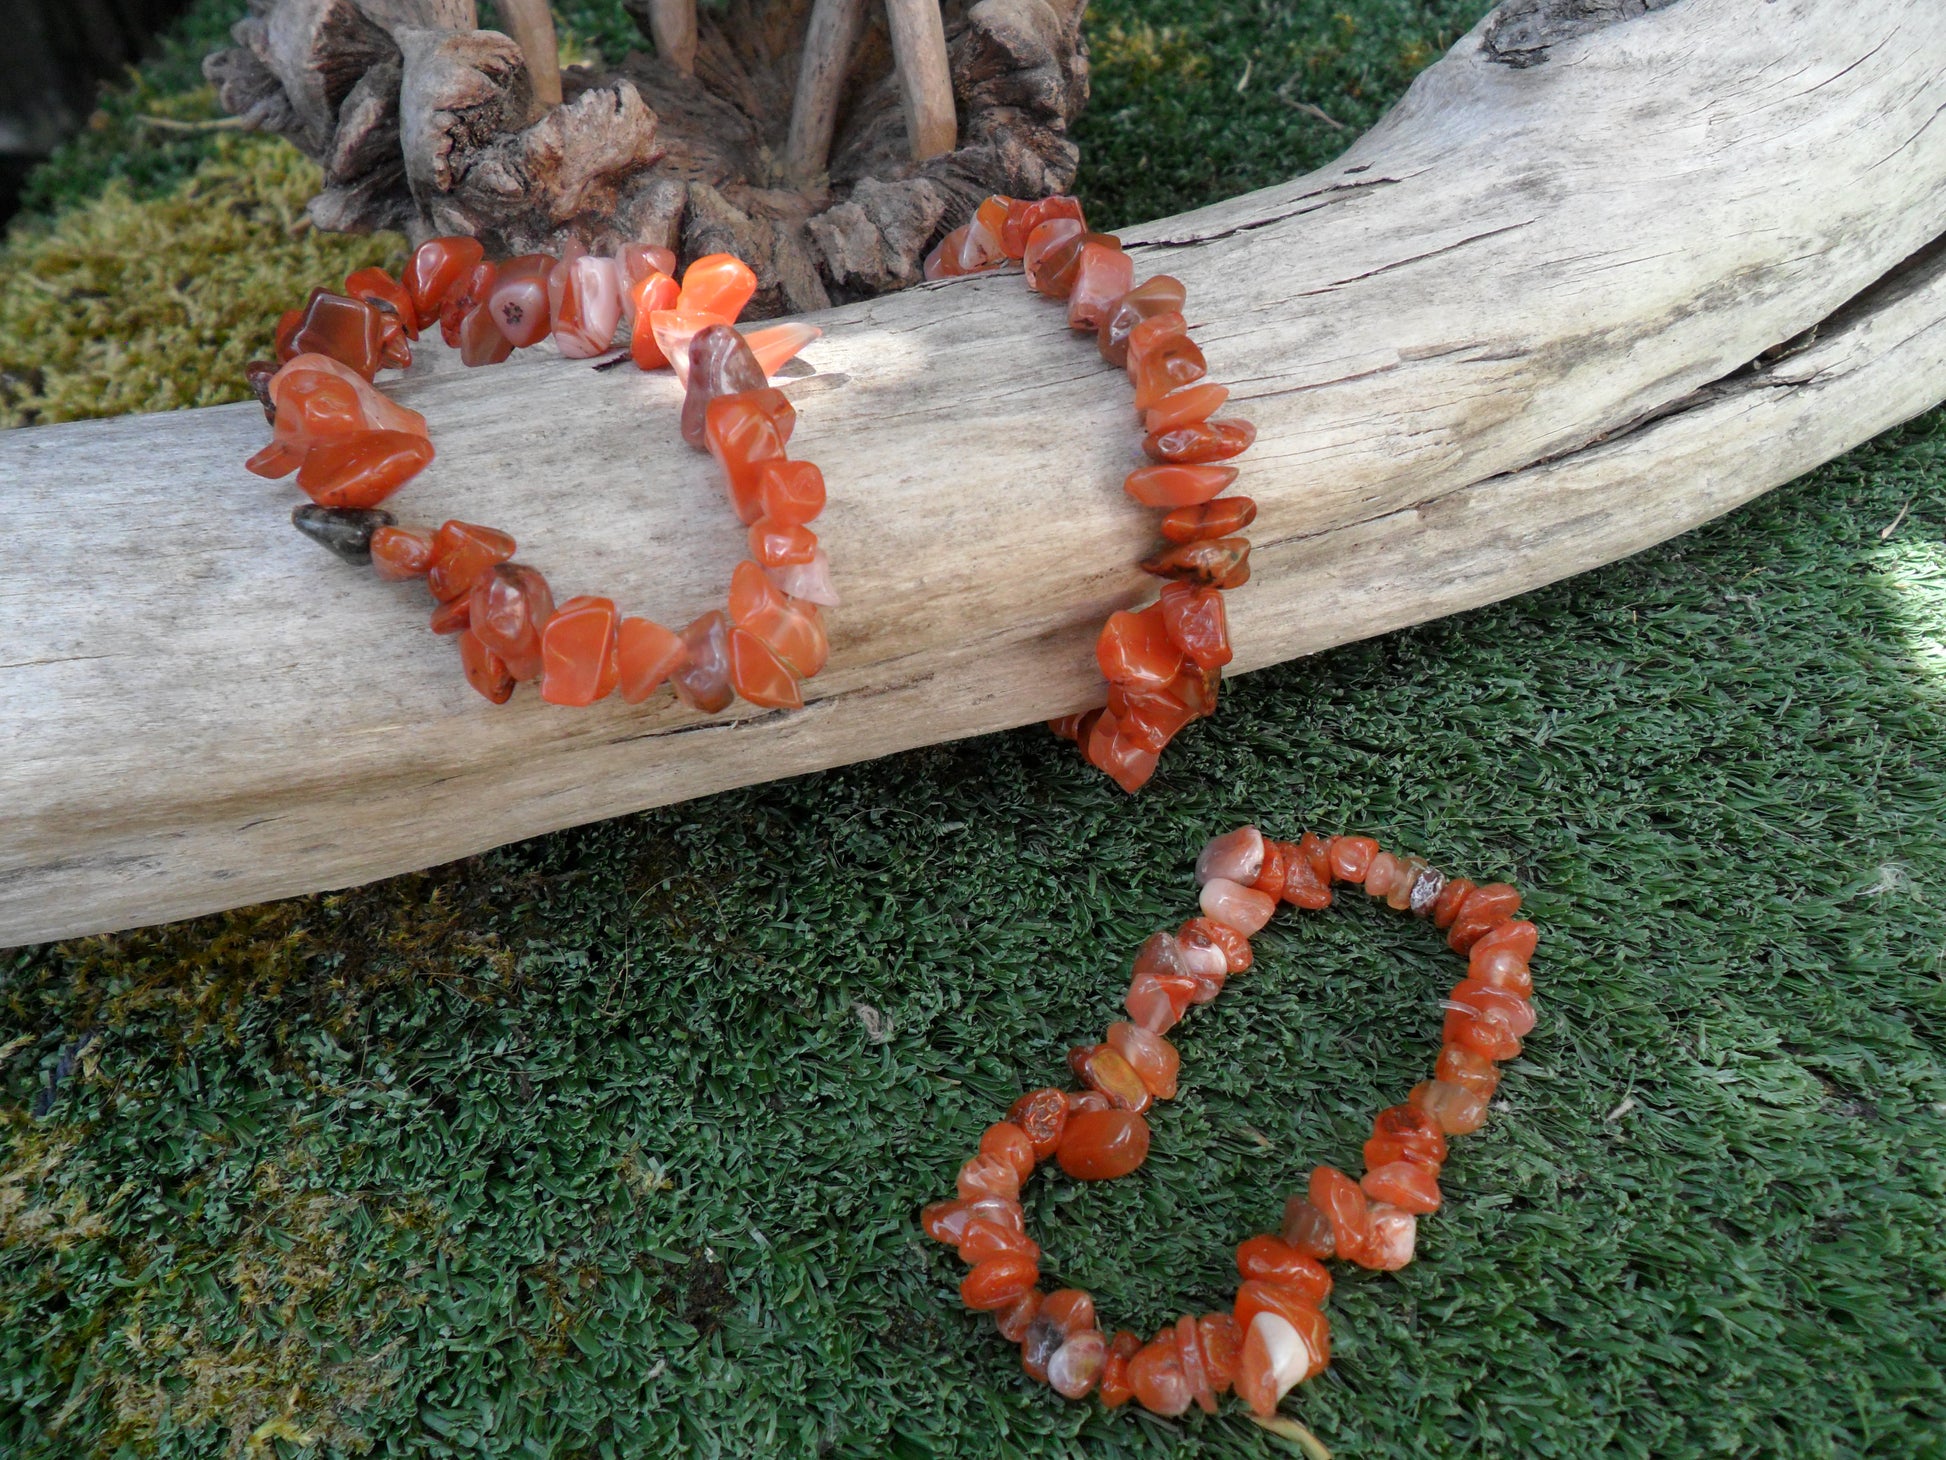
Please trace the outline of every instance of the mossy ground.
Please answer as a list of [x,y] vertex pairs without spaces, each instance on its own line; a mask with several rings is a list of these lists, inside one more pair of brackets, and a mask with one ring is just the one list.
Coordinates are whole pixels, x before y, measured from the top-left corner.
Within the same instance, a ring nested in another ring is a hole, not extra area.
[[[1631,560],[1518,600],[1240,679],[1131,801],[1038,730],[974,740],[543,838],[411,878],[131,934],[0,954],[0,1454],[40,1457],[280,1455],[1259,1455],[1287,1448],[1234,1413],[1175,1422],[1054,1402],[952,1298],[957,1263],[919,1236],[913,1216],[1014,1091],[1058,1077],[1069,1042],[1107,1021],[1139,937],[1185,915],[1194,846],[1245,815],[1278,830],[1364,828],[1457,870],[1518,878],[1547,934],[1537,973],[1544,1019],[1486,1131],[1461,1145],[1415,1264],[1398,1275],[1340,1274],[1333,1368],[1287,1406],[1342,1455],[1921,1456],[1946,1453],[1946,845],[1945,413],[1934,412],[1720,522]],[[1357,904],[1280,922],[1260,941],[1260,966],[1184,1027],[1185,1095],[1159,1114],[1145,1172],[1100,1190],[1036,1181],[1030,1215],[1056,1275],[1096,1291],[1109,1318],[1143,1330],[1228,1290],[1228,1244],[1268,1224],[1313,1160],[1354,1161],[1365,1121],[1421,1074],[1453,964],[1421,925]],[[293,234],[304,174],[274,147],[216,134],[183,180],[149,177],[140,158],[69,157],[0,262],[0,357],[43,370],[16,419],[185,404],[234,390],[228,331],[261,330],[276,302],[390,244]],[[1479,6],[1097,3],[1085,189],[1111,220],[1187,206],[1323,159],[1343,138],[1291,100],[1363,126]],[[149,374],[97,403],[119,349]],[[84,282],[35,313],[35,277]]]

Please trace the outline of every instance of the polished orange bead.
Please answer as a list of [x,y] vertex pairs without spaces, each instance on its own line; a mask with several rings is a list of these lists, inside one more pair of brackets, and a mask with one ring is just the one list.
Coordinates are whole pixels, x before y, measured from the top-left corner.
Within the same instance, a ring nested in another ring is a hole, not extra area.
[[1012,1343],[1020,1343],[1037,1315],[1044,1296],[1036,1289],[1030,1289],[1006,1307],[994,1311],[996,1329],[1005,1340]]
[[1382,1202],[1416,1214],[1426,1214],[1437,1210],[1442,1200],[1436,1172],[1421,1164],[1404,1159],[1381,1165],[1367,1171],[1358,1183],[1371,1202]]
[[1225,588],[1247,581],[1250,543],[1243,537],[1201,540],[1174,546],[1152,555],[1141,563],[1143,570],[1159,577],[1208,587]]
[[1178,1347],[1172,1331],[1166,1339],[1159,1339],[1144,1346],[1128,1360],[1127,1380],[1135,1399],[1151,1412],[1167,1417],[1181,1414],[1189,1407],[1193,1397],[1188,1381],[1182,1372]]
[[760,517],[751,524],[747,534],[747,545],[751,556],[766,569],[813,562],[819,541],[815,534],[801,524],[783,523],[767,517]]
[[424,329],[441,314],[441,307],[450,289],[484,259],[484,246],[476,239],[464,236],[443,236],[429,240],[415,250],[403,274],[402,282],[411,299],[419,328]]
[[1269,1310],[1257,1314],[1245,1328],[1237,1366],[1235,1391],[1260,1418],[1273,1416],[1281,1399],[1290,1389],[1323,1368],[1325,1360],[1318,1345],[1328,1354],[1328,1328],[1321,1314],[1305,1309],[1296,1315],[1301,1322],[1295,1324],[1285,1314]]
[[449,347],[459,348],[462,342],[462,328],[466,319],[487,303],[497,276],[497,266],[488,260],[476,264],[449,289],[440,306],[439,320],[442,338]]
[[1022,1232],[1001,1224],[977,1218],[967,1221],[960,1234],[957,1251],[962,1261],[972,1265],[993,1257],[1008,1256],[1023,1257],[1037,1262],[1041,1254],[1040,1246]]
[[1071,1114],[1055,1155],[1064,1172],[1075,1179],[1090,1181],[1112,1179],[1131,1173],[1143,1163],[1149,1150],[1149,1129],[1141,1115],[1125,1110],[1112,1109]]
[[1526,997],[1533,993],[1533,984],[1529,964],[1514,949],[1502,946],[1491,947],[1482,955],[1481,944],[1476,943],[1469,955],[1469,977],[1477,978],[1491,987],[1498,988]]
[[390,310],[399,323],[402,332],[409,338],[417,339],[420,327],[419,316],[409,291],[382,268],[368,267],[352,272],[344,281],[343,294],[356,299],[362,299]]
[[1119,735],[1150,752],[1159,753],[1181,728],[1197,717],[1170,693],[1167,686],[1152,687],[1136,684],[1113,684],[1109,687],[1107,712],[1114,718]]
[[1218,1395],[1229,1392],[1234,1382],[1241,1354],[1242,1336],[1230,1312],[1204,1314],[1197,1322],[1199,1340],[1206,1372],[1213,1388]]
[[[1160,601],[1168,637],[1190,659],[1203,668],[1218,668],[1231,662],[1233,654],[1229,638],[1223,593],[1213,588],[1199,588],[1186,583],[1171,582],[1162,590]],[[1273,896],[1282,894],[1281,879]]]
[[1068,1097],[1061,1090],[1049,1087],[1029,1092],[1019,1097],[1009,1109],[1008,1122],[1020,1128],[1028,1137],[1037,1160],[1044,1160],[1055,1153],[1065,1129],[1068,1113]]
[[1139,612],[1120,611],[1112,613],[1098,636],[1096,652],[1101,673],[1111,682],[1160,686],[1172,680],[1180,670],[1184,652],[1170,638],[1163,609],[1159,603]]
[[1286,1244],[1305,1254],[1322,1260],[1335,1256],[1335,1237],[1330,1218],[1310,1202],[1307,1194],[1299,1193],[1287,1199],[1280,1234]]
[[1204,916],[1233,928],[1246,937],[1253,936],[1267,924],[1276,907],[1276,899],[1224,878],[1213,878],[1203,884],[1200,893],[1200,905]]
[[670,680],[678,696],[690,709],[714,714],[728,707],[734,697],[731,682],[729,643],[730,626],[726,615],[720,611],[712,611],[697,618],[681,634],[686,661],[670,674]]
[[1223,406],[1229,395],[1228,387],[1206,381],[1176,390],[1163,397],[1145,410],[1143,428],[1149,435],[1157,435],[1206,420]]
[[1189,973],[1160,974],[1145,971],[1134,974],[1124,1005],[1133,1023],[1151,1033],[1162,1034],[1179,1022],[1198,988],[1198,979]]
[[[619,245],[612,251],[625,285],[633,286],[648,276],[658,274],[669,279],[673,285],[678,266],[677,254],[669,248],[640,242],[630,242]],[[672,305],[675,296],[671,294]]]
[[922,261],[921,277],[928,282],[961,276],[969,271],[962,261],[966,254],[970,229],[970,225],[962,225],[946,233]]
[[1405,862],[1389,852],[1381,851],[1374,856],[1363,880],[1364,889],[1371,897],[1390,899],[1405,875]]
[[1331,1220],[1336,1254],[1340,1257],[1355,1261],[1369,1234],[1368,1203],[1361,1189],[1350,1177],[1330,1166],[1320,1165],[1311,1174],[1308,1200]]
[[529,566],[501,561],[477,578],[470,591],[470,627],[484,644],[502,657],[516,680],[538,679],[542,670],[541,635],[554,610],[551,592],[543,575]]
[[317,444],[305,456],[297,476],[297,486],[322,507],[359,509],[376,507],[431,462],[435,452],[428,438],[412,432],[373,431]]
[[1432,925],[1436,928],[1446,929],[1453,926],[1453,920],[1459,916],[1460,905],[1473,893],[1473,884],[1462,877],[1454,877],[1442,887],[1432,906]]
[[1016,1200],[983,1196],[974,1200],[956,1199],[929,1204],[921,1210],[921,1223],[928,1236],[944,1244],[957,1246],[971,1221],[980,1220],[995,1224],[1017,1233],[1025,1233],[1024,1212]]
[[1021,1256],[1009,1255],[992,1257],[975,1265],[962,1280],[960,1291],[962,1302],[969,1308],[979,1311],[991,1311],[1010,1306],[1037,1283],[1039,1274],[1037,1261]]
[[295,329],[279,341],[278,354],[285,361],[303,354],[321,354],[340,362],[368,381],[379,371],[384,344],[383,315],[379,308],[367,300],[338,294],[321,288],[313,290],[302,309]]
[[371,540],[372,563],[377,574],[383,580],[398,581],[425,576],[433,564],[435,553],[432,535],[419,530],[382,525],[374,531]]
[[278,370],[269,383],[270,408],[274,415],[273,441],[245,463],[248,470],[273,479],[300,468],[306,454],[317,445],[377,431],[392,431],[427,436],[425,418],[420,414],[396,405],[349,367],[327,356],[311,353],[297,356]]
[[983,1132],[979,1145],[979,1152],[984,1155],[996,1156],[1009,1162],[1016,1171],[1019,1181],[1024,1183],[1033,1172],[1038,1161],[1032,1141],[1021,1127],[1008,1121],[994,1123]]
[[1051,297],[1064,298],[1078,266],[1081,247],[1088,234],[1085,226],[1078,218],[1056,217],[1041,223],[1029,235],[1022,257],[1026,278],[1030,287]]
[[1070,1119],[1088,1113],[1112,1111],[1115,1107],[1105,1094],[1091,1089],[1086,1089],[1067,1093]]
[[1022,1177],[1011,1160],[1002,1156],[981,1152],[968,1159],[960,1169],[957,1178],[957,1195],[963,1200],[976,1200],[987,1197],[993,1197],[1012,1200],[1018,1198]]
[[1157,314],[1142,321],[1130,332],[1126,368],[1135,389],[1134,407],[1147,413],[1173,392],[1203,379],[1208,367],[1202,351],[1188,335],[1185,319],[1179,314]]
[[1153,775],[1159,763],[1159,752],[1153,748],[1154,737],[1135,727],[1125,733],[1113,716],[1104,714],[1091,729],[1083,751],[1090,764],[1103,771],[1127,793],[1132,794],[1141,788]]
[[1204,463],[1228,459],[1245,452],[1255,439],[1255,426],[1242,418],[1224,418],[1193,423],[1146,436],[1142,443],[1144,452],[1155,462]]
[[471,626],[471,603],[469,595],[462,597],[438,604],[430,616],[429,627],[434,634],[442,636],[462,633]]
[[550,333],[549,282],[556,261],[547,254],[529,254],[513,258],[500,265],[485,301],[485,310],[494,325],[511,347],[527,347],[536,344]]
[[1039,1316],[1059,1331],[1064,1338],[1096,1327],[1096,1314],[1094,1301],[1089,1293],[1081,1289],[1065,1288],[1049,1293],[1044,1300]]
[[765,708],[799,709],[803,706],[802,690],[797,676],[765,641],[747,629],[732,629],[729,638],[731,681],[738,694],[749,703]]
[[1521,894],[1508,884],[1494,883],[1476,887],[1466,898],[1448,932],[1448,945],[1456,952],[1465,954],[1497,926],[1513,919],[1521,904]]
[[1128,1378],[1128,1365],[1134,1354],[1140,1351],[1142,1344],[1138,1337],[1126,1330],[1119,1330],[1109,1344],[1108,1356],[1097,1386],[1097,1396],[1106,1408],[1117,1408],[1133,1397],[1134,1392]]
[[637,367],[645,371],[660,368],[670,363],[654,330],[653,316],[664,311],[674,311],[680,288],[675,280],[664,273],[652,272],[641,276],[628,286],[626,296],[632,315],[630,334],[630,355]]
[[1096,332],[1101,322],[1133,284],[1134,262],[1115,240],[1089,236],[1080,249],[1075,275],[1069,294],[1068,322],[1071,328]]
[[1177,1320],[1174,1334],[1180,1366],[1194,1402],[1207,1413],[1216,1413],[1216,1392],[1205,1365],[1198,1326],[1195,1317],[1184,1315]]
[[1490,1099],[1499,1083],[1499,1071],[1493,1060],[1466,1046],[1448,1043],[1443,1045],[1435,1067],[1434,1080],[1459,1087],[1485,1100]]
[[710,314],[732,322],[739,316],[756,291],[758,280],[754,272],[734,255],[718,253],[698,258],[683,273],[676,309],[680,312]]
[[433,535],[433,560],[428,573],[428,583],[434,597],[444,603],[470,593],[475,582],[495,565],[512,557],[517,544],[511,536],[491,528],[449,519]]
[[579,595],[560,604],[546,623],[541,634],[542,665],[540,695],[547,703],[566,706],[586,706],[606,697],[616,689],[620,678],[619,653],[619,615],[612,599]]
[[1524,961],[1531,960],[1537,948],[1538,930],[1533,923],[1526,921],[1511,921],[1498,924],[1474,942],[1469,954],[1470,962],[1502,950],[1516,954]]
[[1239,1285],[1233,1307],[1233,1318],[1239,1329],[1247,1331],[1258,1313],[1274,1312],[1302,1333],[1312,1332],[1319,1315],[1318,1303],[1305,1295],[1317,1287],[1315,1282],[1300,1286],[1262,1279],[1247,1279]]
[[1408,1099],[1411,1103],[1426,1111],[1446,1134],[1469,1134],[1484,1124],[1487,1112],[1487,1098],[1462,1085],[1435,1079],[1415,1086]]
[[511,355],[514,345],[501,330],[494,317],[489,303],[483,301],[464,317],[460,325],[459,343],[462,365],[476,367],[501,363]]
[[463,671],[468,683],[493,704],[507,703],[517,683],[501,658],[483,644],[469,629],[460,633],[458,641]]
[[1380,849],[1375,839],[1359,836],[1340,836],[1330,839],[1329,850],[1331,872],[1335,880],[1350,883],[1362,883],[1370,866]]
[[1146,319],[1167,314],[1181,314],[1186,296],[1184,286],[1171,276],[1160,275],[1147,280],[1126,292],[1102,318],[1097,334],[1099,352],[1105,361],[1116,367],[1126,367],[1129,337],[1136,326]]
[[1079,1060],[1070,1060],[1083,1083],[1107,1096],[1116,1107],[1140,1114],[1147,1109],[1155,1097],[1139,1074],[1114,1046],[1105,1044],[1085,1048]]
[[776,588],[756,563],[745,561],[733,572],[728,612],[735,627],[755,634],[796,675],[807,679],[820,671],[829,657],[829,644],[817,606],[793,600]]
[[1201,504],[1214,498],[1234,482],[1238,474],[1237,468],[1218,465],[1183,465],[1163,464],[1139,468],[1130,473],[1124,483],[1126,494],[1144,506],[1176,508]]
[[1435,1170],[1445,1161],[1448,1151],[1445,1135],[1423,1110],[1408,1103],[1385,1108],[1375,1117],[1372,1136],[1364,1143],[1363,1152],[1366,1169],[1371,1170],[1399,1160],[1411,1161]]
[[1532,1006],[1518,996],[1491,989],[1483,984],[1473,983],[1471,990],[1463,994],[1458,989],[1449,1000],[1442,1035],[1443,1042],[1469,1048],[1490,1059],[1500,1061],[1515,1059],[1521,1050],[1521,1036],[1507,1007],[1494,1002],[1490,995],[1509,1001],[1519,1008],[1518,1023],[1531,1029],[1533,1018]]
[[1023,257],[1029,239],[1038,225],[1056,218],[1069,219],[1080,225],[1084,223],[1083,211],[1078,199],[1064,194],[1036,200],[1008,200],[1000,231],[1002,253],[1006,258],[1018,260]]
[[664,626],[644,618],[630,617],[622,620],[618,629],[618,687],[622,698],[629,704],[641,703],[687,662],[687,652],[680,636]]
[[1048,1361],[1047,1381],[1056,1392],[1069,1399],[1082,1399],[1094,1388],[1105,1369],[1108,1356],[1106,1339],[1097,1330],[1088,1329],[1070,1336]]
[[1156,1099],[1172,1099],[1176,1096],[1180,1054],[1166,1038],[1126,1021],[1118,1021],[1107,1027],[1106,1038],[1107,1046],[1122,1059],[1137,1076],[1147,1091]]
[[781,392],[767,386],[753,390],[716,396],[705,406],[705,435],[707,447],[723,469],[730,498],[739,520],[747,525],[763,516],[760,469],[767,464],[782,461],[795,412]]
[[808,524],[820,515],[826,503],[826,486],[821,471],[813,462],[783,459],[765,459],[758,464],[756,472],[756,492],[760,515],[781,523]]
[[1254,955],[1249,939],[1232,927],[1208,918],[1198,917],[1186,921],[1178,931],[1178,938],[1186,942],[1192,933],[1209,938],[1212,943],[1222,951],[1226,961],[1226,975],[1234,975],[1246,971],[1252,966]]
[[1411,1263],[1416,1245],[1416,1216],[1408,1210],[1388,1203],[1374,1202],[1370,1207],[1372,1234],[1360,1264],[1374,1270],[1395,1271]]
[[1241,1278],[1275,1284],[1295,1294],[1300,1300],[1313,1306],[1320,1306],[1327,1300],[1332,1288],[1332,1280],[1328,1271],[1316,1258],[1271,1235],[1256,1235],[1237,1245],[1235,1260]]
[[[1286,845],[1266,838],[1264,859],[1260,876],[1248,884],[1251,890],[1262,893],[1274,900],[1281,898],[1286,878]],[[1171,587],[1182,587],[1173,583]]]
[[571,245],[562,255],[548,275],[548,303],[552,338],[562,357],[570,359],[590,358],[610,349],[623,313],[623,283],[617,263],[611,258],[590,255]]

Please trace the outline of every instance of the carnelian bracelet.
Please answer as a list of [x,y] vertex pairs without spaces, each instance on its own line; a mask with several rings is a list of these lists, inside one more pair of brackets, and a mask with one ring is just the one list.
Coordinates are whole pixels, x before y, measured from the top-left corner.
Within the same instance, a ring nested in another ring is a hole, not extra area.
[[1132,793],[1153,776],[1161,751],[1183,726],[1214,711],[1221,668],[1232,659],[1223,592],[1249,580],[1249,541],[1238,534],[1255,519],[1256,506],[1248,497],[1220,495],[1237,479],[1236,467],[1220,464],[1244,452],[1255,438],[1255,426],[1239,418],[1211,419],[1228,397],[1228,388],[1206,380],[1207,362],[1187,331],[1184,285],[1166,274],[1134,284],[1134,263],[1115,237],[1088,232],[1078,200],[1066,195],[1028,202],[996,196],[986,199],[970,223],[948,234],[925,261],[928,280],[989,271],[1019,260],[1031,289],[1067,303],[1070,327],[1095,333],[1102,359],[1127,371],[1144,428],[1143,450],[1153,464],[1129,472],[1124,491],[1142,505],[1168,510],[1159,527],[1169,545],[1141,563],[1145,572],[1169,580],[1154,605],[1111,615],[1097,639],[1097,661],[1110,686],[1105,708],[1049,722],[1055,733],[1077,742],[1091,762]]
[[[1019,1345],[1025,1372],[1072,1399],[1095,1392],[1112,1409],[1133,1398],[1155,1414],[1178,1415],[1194,1402],[1209,1413],[1229,1388],[1266,1418],[1291,1388],[1328,1365],[1329,1325],[1320,1309],[1333,1285],[1323,1260],[1335,1256],[1371,1269],[1396,1270],[1414,1256],[1418,1216],[1437,1210],[1448,1137],[1478,1130],[1499,1077],[1497,1062],[1515,1058],[1535,1021],[1529,963],[1538,941],[1533,923],[1514,920],[1522,899],[1511,886],[1447,878],[1418,857],[1394,857],[1369,837],[1304,835],[1296,844],[1272,842],[1247,825],[1208,842],[1197,861],[1202,916],[1144,942],[1124,1004],[1129,1017],[1108,1027],[1105,1042],[1071,1049],[1068,1062],[1087,1089],[1031,1091],[985,1132],[957,1179],[957,1199],[927,1206],[921,1224],[971,1266],[959,1289],[967,1307],[992,1313],[1005,1340]],[[1108,1336],[1096,1323],[1093,1299],[1083,1290],[1039,1291],[1040,1249],[1026,1233],[1019,1193],[1039,1162],[1052,1156],[1068,1176],[1088,1182],[1127,1175],[1145,1161],[1151,1139],[1143,1111],[1176,1094],[1180,1055],[1164,1036],[1193,1004],[1208,1003],[1254,960],[1249,938],[1267,924],[1279,901],[1314,910],[1331,904],[1333,883],[1355,885],[1446,930],[1449,947],[1468,958],[1468,976],[1446,998],[1442,1046],[1432,1079],[1413,1088],[1407,1103],[1381,1110],[1363,1147],[1365,1174],[1358,1181],[1328,1165],[1314,1168],[1306,1191],[1288,1199],[1280,1234],[1249,1236],[1235,1251],[1241,1281],[1231,1311],[1179,1318],[1146,1343],[1128,1330]]]
[[[495,704],[509,700],[518,681],[536,680],[545,702],[583,707],[618,691],[630,704],[644,701],[666,680],[692,709],[719,712],[737,695],[759,707],[801,707],[801,682],[821,670],[829,653],[819,607],[837,604],[826,556],[808,525],[825,505],[826,489],[817,466],[785,455],[796,412],[767,377],[821,331],[789,323],[742,334],[731,326],[757,288],[753,271],[729,254],[698,259],[676,284],[674,255],[642,244],[599,258],[572,244],[559,259],[535,253],[494,265],[474,238],[444,236],[419,246],[399,280],[377,268],[356,271],[340,293],[319,289],[278,322],[275,362],[253,362],[245,372],[274,428],[273,441],[245,465],[271,479],[291,474],[311,501],[293,510],[294,525],[347,561],[372,564],[383,579],[425,578],[437,604],[430,627],[456,637],[467,681]],[[372,383],[382,369],[409,366],[412,340],[435,320],[467,366],[493,364],[551,334],[564,358],[587,358],[606,350],[626,319],[633,362],[644,371],[671,364],[685,387],[681,432],[690,446],[714,455],[724,470],[731,502],[748,529],[749,558],[732,573],[727,612],[706,612],[679,633],[645,618],[622,616],[611,599],[583,595],[556,605],[544,576],[514,559],[515,539],[493,528],[452,520],[433,530],[404,527],[377,506],[433,460],[424,418],[389,401]]]

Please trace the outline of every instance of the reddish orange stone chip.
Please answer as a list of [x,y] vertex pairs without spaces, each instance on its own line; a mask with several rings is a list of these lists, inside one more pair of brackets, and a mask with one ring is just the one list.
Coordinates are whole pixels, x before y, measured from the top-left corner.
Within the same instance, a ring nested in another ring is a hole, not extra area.
[[1055,1155],[1064,1172],[1075,1179],[1090,1181],[1112,1179],[1131,1173],[1146,1160],[1150,1139],[1148,1126],[1142,1116],[1128,1110],[1111,1109],[1079,1113],[1070,1118]]
[[370,431],[313,446],[306,454],[297,474],[297,485],[319,505],[332,508],[370,508],[378,505],[432,461],[435,451],[427,437],[404,431]]
[[619,616],[614,602],[604,597],[573,597],[557,607],[541,632],[542,665],[540,695],[548,703],[566,706],[588,706],[612,693],[619,682]]
[[687,652],[680,636],[662,625],[640,617],[622,619],[618,633],[619,688],[623,699],[630,704],[641,703],[687,662]]

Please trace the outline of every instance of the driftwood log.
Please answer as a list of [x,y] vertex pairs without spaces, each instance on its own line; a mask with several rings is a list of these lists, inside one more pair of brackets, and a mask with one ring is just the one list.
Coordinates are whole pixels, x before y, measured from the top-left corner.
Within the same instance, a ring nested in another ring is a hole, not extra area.
[[[1946,397],[1946,11],[1933,0],[1680,0],[1670,5],[1529,2],[1494,14],[1421,78],[1389,118],[1319,174],[1125,233],[1142,269],[1184,278],[1208,359],[1262,429],[1240,485],[1260,502],[1254,580],[1232,600],[1243,671],[1501,598],[1637,551],[1764,492]],[[293,491],[241,471],[266,431],[254,404],[0,435],[0,621],[8,629],[0,666],[0,944],[108,929],[371,879],[596,818],[1074,711],[1101,698],[1091,645],[1104,614],[1153,593],[1134,564],[1152,546],[1153,518],[1119,490],[1137,441],[1124,383],[1011,275],[926,285],[831,312],[791,393],[800,412],[796,442],[835,486],[823,529],[846,601],[829,615],[835,652],[803,712],[695,717],[671,703],[553,710],[526,693],[495,709],[466,688],[450,645],[426,633],[424,592],[346,568],[287,526]],[[431,421],[440,456],[399,502],[414,521],[454,516],[508,526],[562,594],[598,589],[670,623],[719,604],[741,538],[705,460],[681,446],[670,380],[537,358],[482,371],[432,370],[397,387]]]
[[760,275],[753,315],[818,310],[917,282],[930,243],[993,192],[1032,198],[1068,189],[1079,155],[1066,130],[1088,95],[1082,0],[757,0],[729,0],[699,16],[695,0],[627,0],[656,53],[631,55],[613,70],[561,69],[548,0],[497,0],[503,31],[480,29],[476,0],[251,0],[251,11],[204,67],[223,105],[252,127],[285,135],[322,166],[326,187],[310,204],[311,220],[330,230],[477,234],[496,258],[578,241],[598,251],[628,240],[673,248],[685,259],[723,250],[742,256]]

